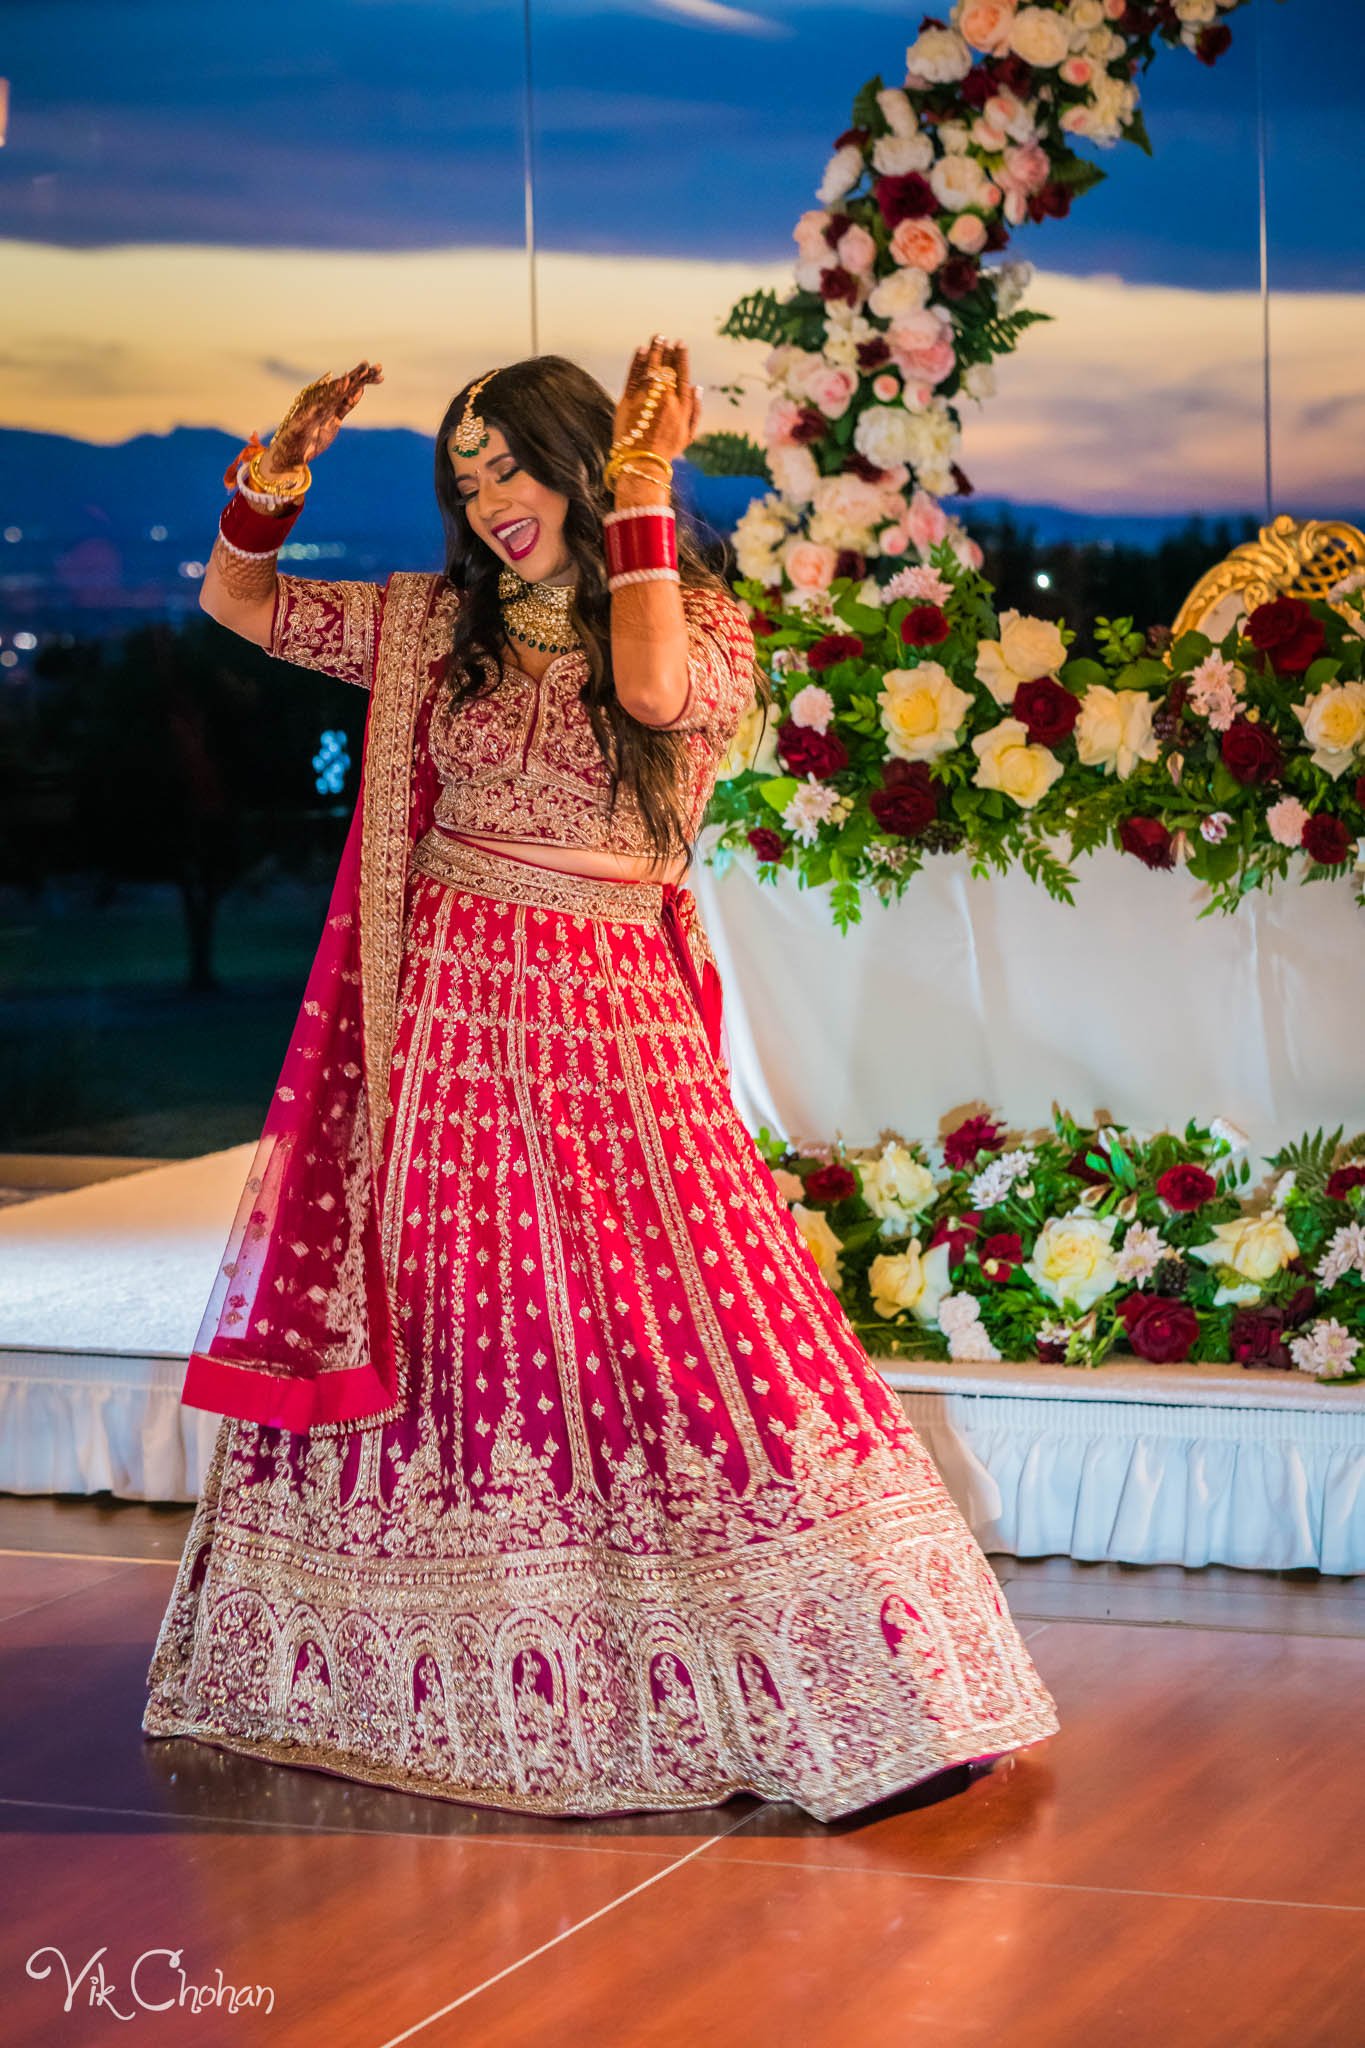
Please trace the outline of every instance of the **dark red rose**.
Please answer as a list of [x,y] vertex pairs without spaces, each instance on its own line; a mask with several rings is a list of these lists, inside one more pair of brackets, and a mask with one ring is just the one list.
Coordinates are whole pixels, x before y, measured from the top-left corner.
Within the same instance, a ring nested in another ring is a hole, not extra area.
[[1154,1363],[1174,1363],[1186,1359],[1199,1333],[1198,1316],[1193,1307],[1176,1297],[1132,1293],[1119,1304],[1119,1313],[1125,1325],[1129,1346],[1137,1356]]
[[998,88],[1011,93],[1020,98],[1028,97],[1031,89],[1033,76],[1032,67],[1016,53],[1012,52],[996,59],[988,67]]
[[791,441],[797,445],[806,445],[823,438],[829,427],[829,422],[819,410],[811,405],[801,408],[796,420],[788,430]]
[[751,628],[756,638],[762,638],[777,630],[777,621],[762,612],[752,611],[750,615]]
[[1254,646],[1269,658],[1275,668],[1285,674],[1302,674],[1320,654],[1325,644],[1325,631],[1303,600],[1285,596],[1255,607],[1246,622],[1246,631]]
[[811,1172],[805,1182],[805,1193],[808,1200],[816,1203],[831,1204],[846,1200],[856,1193],[858,1184],[855,1174],[846,1166],[836,1163],[828,1163]]
[[974,494],[974,486],[964,470],[957,463],[953,463],[950,468],[953,485],[954,494],[961,496],[970,496]]
[[1080,704],[1074,693],[1049,676],[1018,684],[1011,708],[1012,715],[1026,725],[1028,742],[1052,747],[1071,735],[1079,716]]
[[797,776],[813,775],[822,781],[847,766],[848,754],[843,741],[832,731],[821,733],[814,728],[801,726],[790,720],[785,720],[778,729],[777,751],[782,764]]
[[1365,1163],[1350,1163],[1334,1170],[1329,1174],[1325,1187],[1327,1198],[1336,1201],[1344,1201],[1351,1190],[1365,1185]]
[[946,615],[940,606],[930,603],[914,605],[901,621],[899,633],[904,644],[915,647],[939,645],[950,636],[951,628]]
[[963,299],[974,290],[979,280],[979,267],[971,256],[959,255],[950,258],[941,264],[936,276],[936,282],[940,292],[945,299],[955,301]]
[[869,130],[859,127],[852,127],[836,138],[834,146],[836,150],[849,146],[864,147],[869,139]]
[[960,82],[958,88],[960,96],[965,103],[976,111],[980,111],[993,95],[995,88],[989,72],[982,66],[978,65]]
[[1176,1164],[1162,1173],[1156,1181],[1156,1192],[1171,1209],[1183,1213],[1192,1213],[1214,1198],[1217,1192],[1216,1180],[1202,1167],[1193,1163]]
[[747,835],[748,842],[760,862],[780,862],[786,843],[781,834],[768,828],[758,827],[750,830]]
[[841,302],[856,306],[858,299],[858,282],[851,273],[838,264],[821,271],[819,283],[820,296],[827,302]]
[[902,220],[929,217],[939,212],[939,202],[928,181],[920,172],[882,176],[875,181],[874,196],[887,228],[893,231]]
[[1142,817],[1132,817],[1121,822],[1119,829],[1119,841],[1122,849],[1134,855],[1151,869],[1169,869],[1175,866],[1171,834],[1160,820]]
[[985,250],[992,253],[1001,251],[1007,247],[1010,239],[1009,230],[1000,214],[995,216],[987,224]]
[[1210,24],[1202,29],[1195,43],[1195,53],[1200,61],[1207,65],[1212,65],[1223,55],[1230,46],[1232,38],[1231,29],[1224,23]]
[[1002,1149],[1006,1140],[1006,1131],[989,1116],[979,1115],[967,1119],[944,1140],[944,1161],[949,1170],[954,1172],[972,1165],[981,1151],[996,1152]]
[[879,334],[857,345],[857,359],[859,367],[866,372],[876,370],[890,360],[891,353],[889,344],[883,335]]
[[955,1268],[962,1262],[971,1243],[978,1236],[982,1212],[968,1210],[942,1219],[936,1226],[927,1249],[932,1249],[940,1244],[948,1245],[950,1269]]
[[1327,814],[1318,814],[1309,818],[1303,829],[1301,844],[1314,861],[1325,866],[1339,865],[1347,859],[1353,844],[1352,838],[1342,820]]
[[830,248],[836,248],[841,237],[853,223],[852,216],[841,211],[835,211],[830,214],[823,231],[823,236]]
[[1266,725],[1238,716],[1222,735],[1220,749],[1223,762],[1235,779],[1244,784],[1264,784],[1278,780],[1283,768],[1283,753],[1274,731]]
[[1023,1260],[1022,1240],[1017,1233],[995,1233],[985,1239],[978,1248],[978,1258],[983,1275],[995,1283],[1003,1285],[1010,1279],[1014,1270]]
[[843,468],[867,482],[880,483],[887,474],[880,466],[856,450],[844,457]]
[[863,578],[866,568],[866,557],[856,550],[844,549],[837,552],[835,570],[835,578]]
[[1086,1150],[1093,1149],[1100,1155],[1101,1151],[1097,1141],[1094,1147],[1081,1147],[1066,1164],[1065,1170],[1068,1174],[1091,1186],[1107,1185],[1112,1178],[1110,1172],[1095,1169],[1086,1163]]
[[1066,1345],[1064,1341],[1040,1338],[1036,1343],[1036,1355],[1039,1362],[1064,1364],[1066,1357]]
[[1031,220],[1038,222],[1048,218],[1063,218],[1069,213],[1072,197],[1066,188],[1050,180],[1038,191],[1030,196],[1027,202],[1028,213]]
[[1316,1289],[1309,1284],[1297,1290],[1287,1303],[1279,1306],[1240,1306],[1235,1309],[1230,1326],[1229,1347],[1232,1358],[1246,1368],[1291,1369],[1293,1361],[1286,1342],[1287,1334],[1307,1320],[1316,1307]]
[[822,672],[844,660],[861,656],[864,650],[864,644],[861,638],[852,634],[831,634],[821,637],[806,653],[806,663],[813,671]]
[[1365,809],[1365,773],[1356,779],[1354,793],[1356,803]]
[[868,799],[869,809],[882,830],[907,838],[915,836],[933,822],[938,813],[938,797],[927,763],[892,760],[885,765],[883,788],[871,790]]

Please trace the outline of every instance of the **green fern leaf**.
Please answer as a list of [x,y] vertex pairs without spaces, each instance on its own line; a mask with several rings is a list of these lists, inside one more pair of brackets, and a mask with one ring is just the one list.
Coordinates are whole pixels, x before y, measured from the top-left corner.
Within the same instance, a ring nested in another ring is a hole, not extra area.
[[747,434],[725,430],[699,436],[685,451],[686,459],[703,474],[710,476],[735,476],[756,477],[770,483],[771,478],[765,453],[761,446]]

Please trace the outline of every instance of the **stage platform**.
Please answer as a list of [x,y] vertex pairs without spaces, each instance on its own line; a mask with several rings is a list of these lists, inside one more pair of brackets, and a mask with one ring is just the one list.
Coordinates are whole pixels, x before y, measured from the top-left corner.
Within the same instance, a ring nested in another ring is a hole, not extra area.
[[[1127,1362],[1089,1371],[1024,1364],[903,1366],[882,1366],[981,1542],[992,1553],[1195,1566],[1210,1563],[1265,1570],[1312,1568],[1337,1575],[1365,1572],[1365,1386],[1324,1386],[1297,1375],[1215,1366],[1157,1368]],[[129,1499],[181,1501],[196,1497],[219,1421],[178,1401],[183,1372],[254,1148],[247,1145],[29,1200],[0,1210],[0,1491],[23,1494],[108,1492]]]

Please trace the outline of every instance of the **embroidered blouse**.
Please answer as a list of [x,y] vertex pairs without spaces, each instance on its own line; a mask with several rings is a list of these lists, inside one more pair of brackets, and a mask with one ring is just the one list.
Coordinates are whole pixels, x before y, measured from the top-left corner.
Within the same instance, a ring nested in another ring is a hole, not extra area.
[[[430,750],[441,784],[435,821],[452,831],[516,841],[648,855],[652,849],[637,805],[623,787],[609,816],[610,776],[579,694],[589,672],[584,652],[556,656],[538,681],[505,656],[500,682],[491,690],[452,707],[442,674],[430,726]],[[680,714],[664,728],[685,737],[679,766],[688,840],[696,838],[722,761],[753,698],[753,637],[741,605],[726,593],[685,586],[682,593],[688,640],[688,694]],[[280,575],[270,643],[271,655],[369,688],[383,626],[386,585]],[[460,595],[437,573],[438,607],[452,629]]]

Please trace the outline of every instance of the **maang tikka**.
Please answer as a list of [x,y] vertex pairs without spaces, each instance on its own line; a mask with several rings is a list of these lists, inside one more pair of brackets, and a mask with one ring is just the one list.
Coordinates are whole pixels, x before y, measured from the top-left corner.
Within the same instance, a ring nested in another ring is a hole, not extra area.
[[454,454],[468,458],[477,455],[490,439],[490,431],[483,417],[474,411],[474,402],[478,395],[498,372],[488,373],[470,388],[464,410],[453,437]]

